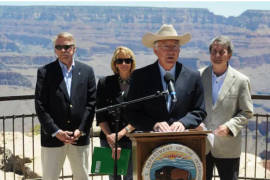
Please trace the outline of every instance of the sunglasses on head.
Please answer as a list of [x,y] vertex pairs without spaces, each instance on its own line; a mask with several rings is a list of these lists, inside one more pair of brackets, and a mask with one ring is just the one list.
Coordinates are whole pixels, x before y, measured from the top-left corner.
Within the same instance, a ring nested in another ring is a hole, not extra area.
[[125,59],[120,58],[115,60],[116,64],[123,64],[124,61],[126,63],[124,64],[128,64],[132,63],[133,59],[129,58],[125,58]]
[[69,45],[55,45],[55,49],[60,50],[65,49],[63,50],[67,50],[74,46],[73,44]]

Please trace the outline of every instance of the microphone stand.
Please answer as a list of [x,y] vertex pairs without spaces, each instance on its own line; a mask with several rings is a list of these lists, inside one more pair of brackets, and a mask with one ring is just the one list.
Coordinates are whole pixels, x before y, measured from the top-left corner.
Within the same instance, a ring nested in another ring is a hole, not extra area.
[[165,95],[168,94],[168,90],[164,91],[161,91],[163,92],[158,91],[154,94],[140,98],[136,99],[130,101],[122,102],[118,104],[113,105],[98,109],[94,112],[99,113],[105,111],[106,111],[111,114],[112,114],[115,119],[116,124],[115,135],[115,148],[114,155],[115,153],[114,166],[114,180],[118,179],[117,178],[117,168],[118,170],[117,163],[117,155],[118,141],[118,137],[119,125],[120,119],[121,109],[124,108],[129,105],[144,101],[151,99],[160,97]]
[[118,169],[117,164],[117,156],[118,142],[118,138],[119,124],[120,120],[121,108],[123,107],[116,107],[118,108],[108,110],[110,114],[112,114],[115,120],[115,142],[114,149],[115,147],[114,155],[115,159],[114,160],[114,179],[116,180],[117,178],[117,173]]

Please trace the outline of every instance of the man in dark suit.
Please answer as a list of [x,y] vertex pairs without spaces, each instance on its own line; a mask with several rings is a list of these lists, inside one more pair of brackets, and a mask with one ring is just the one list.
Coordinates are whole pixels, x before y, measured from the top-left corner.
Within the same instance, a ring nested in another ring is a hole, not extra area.
[[89,143],[89,134],[94,115],[96,99],[96,90],[95,77],[92,68],[75,60],[74,55],[76,48],[75,41],[72,34],[65,32],[57,35],[54,44],[57,60],[38,69],[35,96],[35,106],[37,115],[41,125],[41,152],[43,175],[43,180],[57,180],[66,157],[68,157],[75,180],[84,180],[88,179]]
[[167,85],[164,79],[165,74],[169,73],[174,77],[175,83],[174,83],[176,94],[177,102],[173,102],[171,96],[164,97],[164,96],[132,105],[128,108],[128,112],[127,114],[131,124],[138,130],[146,131],[171,132],[177,132],[196,127],[203,121],[206,116],[204,104],[203,88],[202,85],[199,72],[195,72],[187,68],[177,61],[179,56],[181,46],[188,42],[191,38],[190,33],[179,37],[173,26],[164,24],[156,34],[150,33],[145,34],[141,42],[147,47],[152,48],[158,59],[156,62],[143,68],[134,71],[131,77],[131,82],[128,95],[128,99],[131,100],[154,94],[158,91],[167,90]]

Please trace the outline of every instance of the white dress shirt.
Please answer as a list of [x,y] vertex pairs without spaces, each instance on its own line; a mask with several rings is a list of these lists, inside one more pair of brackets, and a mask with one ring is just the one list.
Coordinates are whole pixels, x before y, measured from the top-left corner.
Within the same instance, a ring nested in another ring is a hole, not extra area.
[[227,69],[221,76],[216,76],[213,71],[212,69],[212,102],[214,106],[218,98],[219,93],[225,79],[227,73]]

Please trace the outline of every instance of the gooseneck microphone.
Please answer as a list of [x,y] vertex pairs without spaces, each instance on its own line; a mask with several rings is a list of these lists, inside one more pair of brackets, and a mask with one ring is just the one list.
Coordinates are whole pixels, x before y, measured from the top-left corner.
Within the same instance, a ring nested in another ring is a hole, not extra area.
[[169,93],[171,97],[172,101],[173,102],[177,102],[176,92],[175,90],[174,83],[174,79],[173,75],[167,72],[164,77],[164,79],[167,84]]

